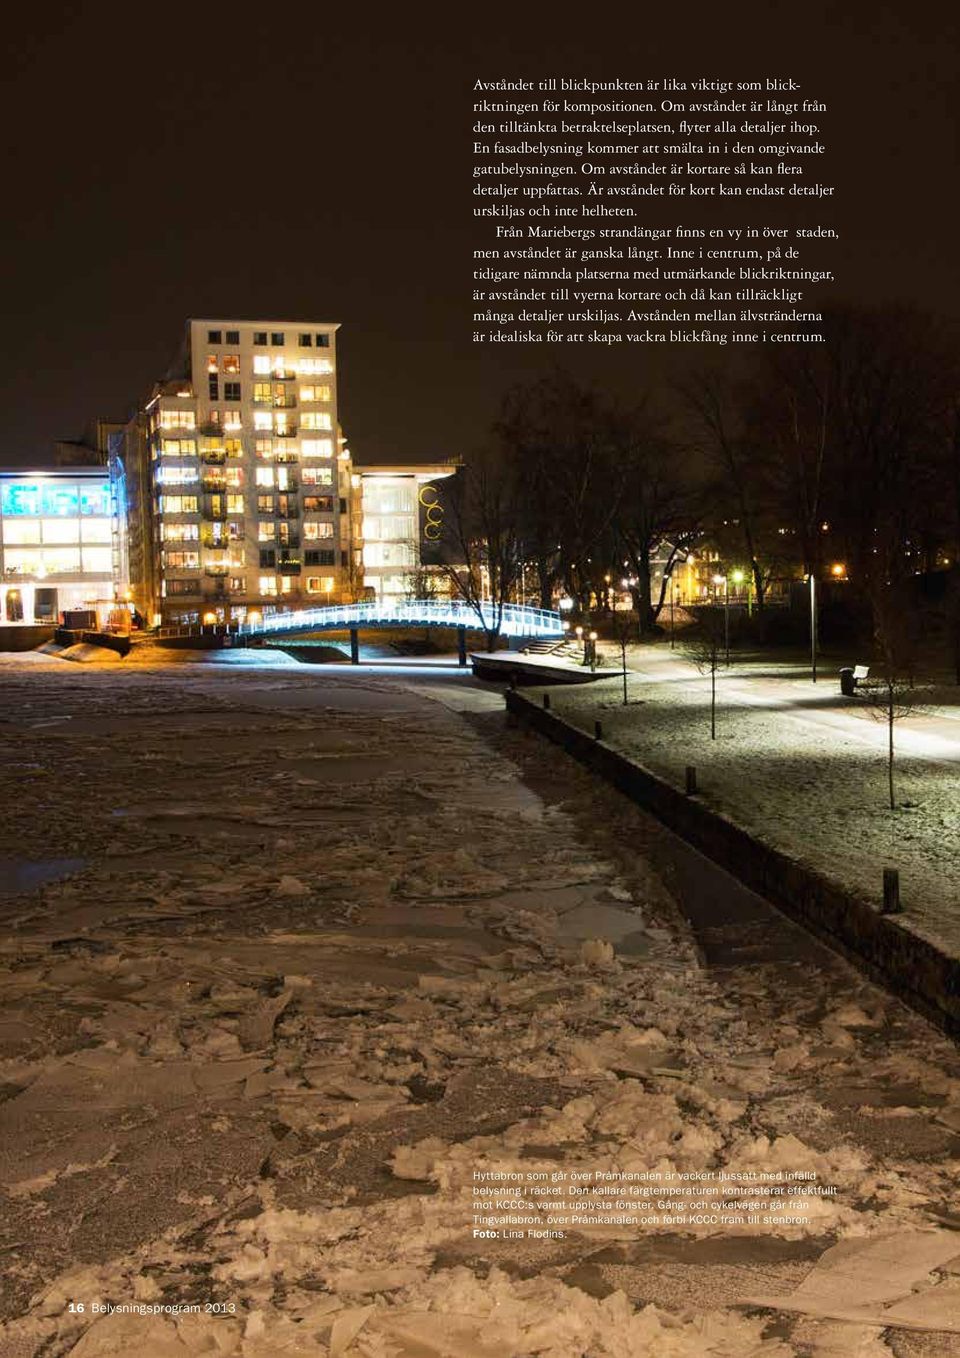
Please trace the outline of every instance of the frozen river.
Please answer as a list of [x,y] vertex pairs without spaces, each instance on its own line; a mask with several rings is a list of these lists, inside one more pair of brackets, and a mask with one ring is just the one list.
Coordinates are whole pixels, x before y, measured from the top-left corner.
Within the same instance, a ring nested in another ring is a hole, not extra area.
[[[634,1356],[945,1358],[960,1354],[960,1085],[954,1045],[558,752],[504,726],[499,695],[443,667],[74,666],[49,658],[0,660],[5,742],[0,1040],[0,1254],[5,1279],[0,1358],[131,1354],[341,1355],[345,1358],[630,1358]],[[626,1228],[605,1221],[552,1238],[475,1235],[475,1174],[643,1170],[678,1174],[800,1172],[837,1191],[814,1200],[806,1222]]]

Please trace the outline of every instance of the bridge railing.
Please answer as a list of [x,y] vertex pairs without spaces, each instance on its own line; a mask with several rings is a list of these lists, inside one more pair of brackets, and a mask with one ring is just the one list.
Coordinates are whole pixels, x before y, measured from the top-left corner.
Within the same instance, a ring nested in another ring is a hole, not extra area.
[[530,637],[553,637],[562,635],[562,621],[559,612],[513,604],[503,604],[502,611],[492,604],[483,604],[480,610],[461,600],[442,600],[430,599],[389,602],[367,601],[360,603],[328,606],[267,615],[256,622],[240,624],[238,631],[240,636],[258,636],[295,630],[357,628],[365,626],[414,625],[464,627],[474,630],[495,629],[499,615],[501,633],[505,636]]

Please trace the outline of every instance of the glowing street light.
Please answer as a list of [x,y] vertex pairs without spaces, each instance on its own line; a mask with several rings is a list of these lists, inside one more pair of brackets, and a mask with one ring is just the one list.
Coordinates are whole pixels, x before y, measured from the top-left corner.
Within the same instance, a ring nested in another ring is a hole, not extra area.
[[813,684],[817,682],[817,646],[818,642],[817,631],[816,574],[811,571],[808,578],[810,597],[810,634],[811,656],[811,675]]
[[726,576],[718,573],[713,576],[713,583],[718,589],[721,584],[724,588],[724,627],[725,649],[725,664],[729,666],[729,584]]
[[833,564],[831,567],[831,574],[834,578],[841,579],[846,579],[846,567],[844,563],[838,563]]

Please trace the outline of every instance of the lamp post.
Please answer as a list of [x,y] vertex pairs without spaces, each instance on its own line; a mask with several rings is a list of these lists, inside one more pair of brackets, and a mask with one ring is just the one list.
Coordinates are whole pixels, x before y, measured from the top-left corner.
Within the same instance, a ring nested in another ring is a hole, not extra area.
[[596,645],[598,637],[597,632],[591,631],[589,635],[589,658],[591,671],[595,671],[597,662]]
[[718,574],[713,577],[714,585],[718,587],[722,584],[724,588],[724,636],[725,664],[729,667],[729,588],[727,576]]
[[810,637],[812,682],[817,683],[817,647],[818,641],[817,630],[816,581],[815,573],[811,571],[808,575],[810,603]]
[[578,641],[582,643],[583,650],[582,663],[586,665],[586,643],[584,639],[584,630],[581,625],[577,625],[574,630]]
[[752,603],[750,585],[750,577],[746,576],[743,570],[737,569],[731,573],[731,578],[738,587],[739,594],[739,588],[746,580],[746,589],[748,617],[752,616]]

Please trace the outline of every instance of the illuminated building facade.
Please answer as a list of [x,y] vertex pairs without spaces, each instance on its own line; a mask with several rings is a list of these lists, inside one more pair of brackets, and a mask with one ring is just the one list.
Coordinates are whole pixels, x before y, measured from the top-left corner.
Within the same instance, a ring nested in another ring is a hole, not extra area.
[[362,584],[366,593],[383,602],[424,593],[422,571],[429,568],[432,552],[443,535],[443,507],[435,483],[455,473],[456,464],[451,462],[433,465],[401,466],[357,466],[353,479],[360,492],[360,529],[362,561]]
[[351,467],[337,419],[336,324],[328,322],[204,319],[188,321],[184,345],[172,375],[157,385],[150,400],[111,445],[114,478],[123,480],[127,514],[124,548],[133,600],[149,623],[237,622],[257,613],[352,600],[358,587],[350,516]]
[[102,622],[114,606],[119,565],[117,554],[117,522],[107,467],[49,467],[39,472],[0,470],[0,621],[4,624],[58,624],[66,612],[95,610]]

